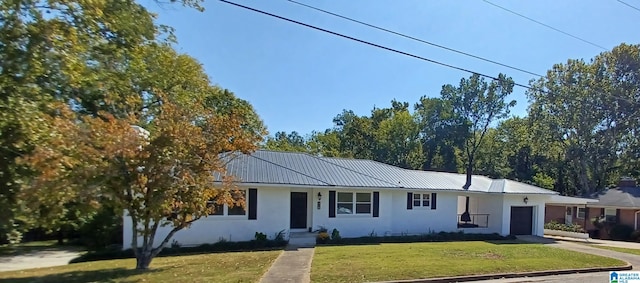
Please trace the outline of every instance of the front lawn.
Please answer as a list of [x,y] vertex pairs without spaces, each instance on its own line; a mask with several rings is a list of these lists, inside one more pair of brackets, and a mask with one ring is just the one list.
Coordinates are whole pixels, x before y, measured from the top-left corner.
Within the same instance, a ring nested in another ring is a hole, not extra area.
[[627,263],[619,260],[548,247],[541,244],[522,243],[511,241],[500,241],[494,242],[475,241],[465,242],[415,243],[316,247],[312,268],[311,277],[313,282],[356,282],[379,281],[469,275],[534,271],[611,266],[622,266]]
[[636,249],[626,248],[616,247],[599,245],[595,245],[589,244],[590,247],[594,247],[597,248],[610,250],[619,252],[637,255],[640,255],[640,249]]
[[164,257],[155,258],[151,264],[151,270],[147,272],[142,272],[135,270],[135,259],[123,259],[88,262],[48,268],[41,268],[18,271],[0,272],[0,281],[5,282],[149,282],[257,282],[275,260],[282,251],[261,251],[259,252],[237,252],[191,255]]

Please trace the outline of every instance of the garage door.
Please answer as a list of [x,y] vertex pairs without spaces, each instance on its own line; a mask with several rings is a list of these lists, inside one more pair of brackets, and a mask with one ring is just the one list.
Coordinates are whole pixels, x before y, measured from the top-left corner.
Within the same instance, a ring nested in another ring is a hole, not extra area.
[[533,213],[533,207],[511,207],[510,234],[515,235],[532,235]]

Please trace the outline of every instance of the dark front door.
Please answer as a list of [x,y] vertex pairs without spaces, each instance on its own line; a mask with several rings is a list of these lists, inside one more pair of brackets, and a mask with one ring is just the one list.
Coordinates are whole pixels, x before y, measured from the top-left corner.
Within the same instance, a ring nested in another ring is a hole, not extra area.
[[511,207],[510,234],[515,235],[532,235],[533,213],[533,207]]
[[307,192],[291,192],[291,199],[290,204],[291,202],[290,217],[290,228],[298,228],[307,229]]

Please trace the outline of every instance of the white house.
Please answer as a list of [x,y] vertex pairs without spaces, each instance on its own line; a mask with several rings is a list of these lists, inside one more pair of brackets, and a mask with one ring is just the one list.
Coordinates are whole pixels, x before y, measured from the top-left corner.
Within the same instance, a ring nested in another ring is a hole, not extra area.
[[[443,231],[463,231],[469,233],[498,233],[502,235],[543,235],[545,204],[556,192],[514,181],[502,179],[496,180],[481,176],[473,176],[471,186],[468,190],[462,189],[466,178],[463,174],[408,170],[369,160],[318,157],[303,153],[265,151],[261,150],[249,155],[240,155],[230,161],[227,167],[229,173],[242,181],[238,184],[246,193],[246,209],[224,207],[215,214],[192,223],[191,227],[175,234],[174,239],[182,245],[194,245],[217,242],[223,239],[229,241],[244,241],[253,239],[256,232],[264,233],[270,237],[282,230],[288,233],[315,230],[322,226],[331,229],[338,229],[342,237],[356,237],[374,234],[379,235],[420,234]],[[131,220],[124,214],[124,247],[129,248],[131,240]],[[168,228],[159,230],[157,237],[165,238]],[[469,197],[468,218],[461,216],[467,209],[465,200]]]

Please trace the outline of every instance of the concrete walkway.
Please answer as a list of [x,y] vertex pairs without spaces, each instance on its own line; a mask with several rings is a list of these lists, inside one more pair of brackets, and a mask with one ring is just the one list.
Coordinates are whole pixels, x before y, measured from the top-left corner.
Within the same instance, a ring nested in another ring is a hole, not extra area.
[[58,266],[63,265],[67,265],[71,259],[78,257],[81,253],[80,251],[51,249],[52,250],[46,250],[30,252],[24,254],[12,256],[4,256],[0,257],[0,272],[34,268]]
[[290,246],[285,249],[276,260],[259,282],[266,283],[292,282],[301,283],[306,283],[310,282],[311,263],[314,255],[314,247],[292,247]]

